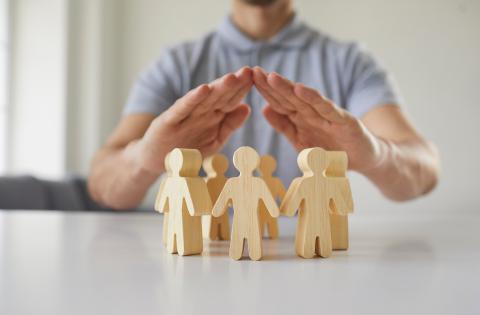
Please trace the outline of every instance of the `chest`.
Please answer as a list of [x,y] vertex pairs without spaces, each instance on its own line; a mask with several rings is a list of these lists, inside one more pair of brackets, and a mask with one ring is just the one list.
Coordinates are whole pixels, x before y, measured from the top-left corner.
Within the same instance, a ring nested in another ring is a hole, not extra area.
[[[200,84],[210,82],[227,73],[234,72],[245,66],[253,67],[258,65],[269,72],[276,72],[294,82],[302,83],[308,86],[316,89],[324,95],[338,104],[345,104],[345,99],[341,79],[335,59],[321,51],[321,48],[295,49],[285,49],[265,45],[261,45],[252,50],[242,52],[219,45],[218,46],[212,45],[212,47],[204,47],[205,51],[201,54],[206,57],[198,59],[190,68],[190,88]],[[262,97],[255,88],[246,96],[246,102],[255,106],[259,106],[263,105],[264,101]]]
[[330,194],[332,184],[329,179],[324,177],[318,176],[318,177],[307,180],[303,183],[301,190],[301,194],[303,195],[305,210],[308,214],[313,216],[317,215],[322,212],[327,212],[328,214],[330,201],[332,196]]

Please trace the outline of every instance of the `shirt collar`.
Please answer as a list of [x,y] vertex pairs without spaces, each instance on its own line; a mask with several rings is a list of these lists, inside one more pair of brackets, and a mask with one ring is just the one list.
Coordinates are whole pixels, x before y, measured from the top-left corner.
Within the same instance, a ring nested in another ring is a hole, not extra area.
[[269,46],[283,48],[300,48],[306,45],[311,38],[314,32],[305,24],[299,18],[296,13],[290,22],[285,26],[273,37],[267,41],[253,40],[241,31],[238,28],[233,22],[230,16],[227,16],[220,25],[218,29],[218,32],[223,41],[227,42],[232,47],[238,50],[245,52],[251,51],[257,49],[262,46]]

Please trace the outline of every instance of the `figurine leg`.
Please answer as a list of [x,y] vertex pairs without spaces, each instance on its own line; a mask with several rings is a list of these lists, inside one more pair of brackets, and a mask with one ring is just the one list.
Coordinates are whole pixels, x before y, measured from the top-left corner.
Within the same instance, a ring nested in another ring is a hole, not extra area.
[[177,242],[176,235],[173,231],[168,233],[168,237],[167,252],[171,254],[177,253],[177,245],[176,247]]
[[202,225],[202,230],[203,238],[213,240],[211,230],[212,222],[214,218],[210,215],[205,215],[201,217]]
[[278,232],[278,221],[277,219],[272,217],[268,221],[268,228],[269,236],[271,239],[275,239],[278,238],[279,233]]
[[265,212],[268,210],[264,209],[263,205],[261,205],[259,210],[258,213],[258,219],[260,232],[260,236],[263,238],[265,236],[266,228],[266,223],[267,225],[266,219],[266,215],[269,215]]
[[315,245],[311,234],[310,229],[307,224],[306,218],[301,209],[298,221],[295,242],[295,247],[297,255],[304,258],[313,258],[315,251]]
[[168,224],[169,217],[168,219],[168,214],[169,213],[165,212],[163,214],[163,231],[162,229],[163,242],[164,246],[167,246],[168,242],[168,228],[169,222]]
[[177,235],[175,228],[175,216],[173,212],[163,219],[168,219],[167,222],[167,227],[165,231],[164,232],[166,231],[167,235],[167,252],[171,254],[177,253],[177,239],[176,235]]
[[298,255],[304,258],[309,259],[314,257],[315,255],[315,245],[313,241],[305,235],[304,236],[300,236],[296,244],[296,251]]
[[260,260],[262,257],[262,251],[261,236],[259,235],[257,236],[253,236],[247,239],[248,243],[249,257],[253,260]]
[[183,231],[182,231],[176,235],[176,243],[177,251],[178,255],[183,256],[185,255],[185,243],[184,238]]
[[315,253],[319,256],[325,258],[327,258],[331,256],[332,252],[332,248],[331,237],[327,237],[323,238],[321,236],[317,236],[315,239]]
[[328,235],[317,236],[315,239],[315,253],[319,256],[325,258],[330,257],[332,254],[332,239],[330,235],[330,233],[328,233]]
[[197,216],[190,216],[188,212],[185,209],[184,212],[182,230],[182,249],[180,249],[180,244],[176,246],[179,246],[179,255],[188,255],[201,254],[203,249],[202,227],[201,222],[201,217]]
[[228,215],[226,219],[227,220],[222,220],[222,221],[218,226],[220,239],[222,240],[226,240],[226,241],[230,240],[230,227],[228,224]]
[[348,224],[348,216],[346,215],[330,214],[331,229],[332,239],[332,246],[333,250],[347,250],[349,245]]
[[332,252],[332,240],[330,220],[329,212],[327,210],[322,212],[322,226],[321,224],[322,229],[318,231],[315,236],[315,250],[316,254],[322,257],[326,258],[331,256]]
[[239,234],[236,230],[236,229],[234,224],[232,234],[232,238],[230,244],[229,254],[232,259],[237,260],[241,259],[243,253],[244,243],[244,237]]
[[218,220],[218,218],[212,217],[211,219],[211,223],[209,232],[209,236],[210,240],[217,240],[219,237]]

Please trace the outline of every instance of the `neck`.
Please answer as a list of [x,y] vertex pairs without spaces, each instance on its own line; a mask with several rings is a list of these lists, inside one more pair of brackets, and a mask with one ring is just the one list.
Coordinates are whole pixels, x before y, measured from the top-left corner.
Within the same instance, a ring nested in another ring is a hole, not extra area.
[[254,40],[266,40],[271,38],[275,35],[290,21],[294,14],[291,1],[287,0],[278,0],[267,6],[254,5],[248,4],[241,0],[234,0],[233,4],[232,19],[234,23],[241,31]]

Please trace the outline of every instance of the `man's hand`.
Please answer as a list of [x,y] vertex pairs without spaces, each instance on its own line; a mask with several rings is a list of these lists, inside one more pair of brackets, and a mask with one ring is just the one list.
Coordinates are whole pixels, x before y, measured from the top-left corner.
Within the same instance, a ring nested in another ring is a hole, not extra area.
[[259,67],[255,67],[253,76],[255,85],[268,103],[264,110],[265,117],[274,128],[285,135],[297,150],[317,146],[329,150],[341,150],[347,152],[349,159],[349,168],[361,171],[365,171],[374,167],[379,164],[383,156],[380,144],[381,140],[373,135],[361,122],[346,111],[339,107],[315,90],[298,83],[294,83],[275,73],[267,73]]
[[205,157],[220,149],[236,129],[240,127],[247,118],[250,111],[249,107],[241,102],[245,95],[251,88],[253,82],[251,68],[243,68],[234,74],[230,73],[208,84],[202,85],[192,90],[178,100],[167,110],[159,116],[144,114],[129,115],[122,120],[103,148],[98,151],[93,159],[88,184],[89,192],[96,201],[117,209],[126,209],[135,207],[140,203],[148,189],[164,170],[164,159],[167,153],[176,147],[193,148],[199,149]]
[[234,131],[242,125],[247,118],[250,111],[249,106],[240,102],[252,87],[252,70],[248,68],[243,68],[234,74],[227,74],[209,84],[204,84],[192,90],[173,104],[169,109],[153,120],[143,138],[132,144],[136,146],[137,158],[142,168],[154,174],[160,174],[164,168],[164,156],[175,147],[194,148],[199,149],[204,156],[212,154],[222,147]]
[[375,183],[385,195],[394,200],[407,200],[428,192],[436,185],[439,172],[439,156],[435,146],[422,138],[396,106],[384,106],[371,111],[362,119],[368,126],[321,95],[316,90],[288,80],[275,73],[268,74],[260,68],[243,68],[235,74],[228,74],[207,85],[201,85],[176,101],[169,109],[157,117],[150,115],[132,115],[124,119],[104,147],[98,151],[92,163],[92,169],[89,178],[89,191],[96,201],[119,209],[135,207],[141,201],[147,190],[163,171],[165,155],[175,147],[197,148],[206,156],[218,151],[225,143],[234,131],[242,125],[249,115],[250,108],[240,102],[254,84],[269,104],[264,108],[264,116],[276,130],[284,134],[297,150],[317,146],[330,150],[346,151],[349,158],[349,168],[361,172]]

